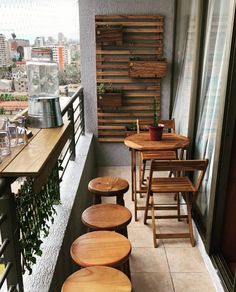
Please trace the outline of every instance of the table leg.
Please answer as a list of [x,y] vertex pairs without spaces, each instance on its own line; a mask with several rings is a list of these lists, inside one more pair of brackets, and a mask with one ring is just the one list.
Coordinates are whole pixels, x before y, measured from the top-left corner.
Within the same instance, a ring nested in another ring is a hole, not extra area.
[[130,151],[131,155],[131,179],[132,195],[132,201],[134,201],[134,170],[133,172],[134,165],[133,167],[134,163],[134,156],[133,154],[134,150],[132,149],[130,149],[131,153]]
[[134,207],[135,217],[135,221],[137,221],[137,181],[136,164],[136,152],[133,148],[132,150],[133,156],[132,160],[133,164],[133,184],[134,200]]

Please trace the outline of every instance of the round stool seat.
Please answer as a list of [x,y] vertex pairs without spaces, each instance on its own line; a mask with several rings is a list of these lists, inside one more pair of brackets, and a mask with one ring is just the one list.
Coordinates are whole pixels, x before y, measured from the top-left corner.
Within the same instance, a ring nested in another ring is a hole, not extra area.
[[111,231],[94,231],[83,235],[76,239],[72,244],[70,251],[71,256],[74,261],[82,267],[97,266],[116,266],[125,262],[128,258],[131,251],[131,245],[129,240],[124,236],[118,233]]
[[96,292],[131,292],[131,285],[130,281],[126,275],[120,271],[110,267],[99,266],[97,267],[92,267],[84,268],[74,273],[66,279],[63,285],[61,292]]
[[94,179],[90,181],[88,187],[89,191],[95,194],[106,196],[116,196],[120,194],[124,194],[129,188],[129,185],[127,181],[121,178],[117,177],[107,176],[103,176],[105,177],[99,177]]
[[90,207],[85,210],[82,214],[82,222],[88,227],[93,230],[116,230],[121,229],[128,225],[130,222],[132,218],[132,214],[131,214],[130,210],[123,206],[116,204],[98,204]]

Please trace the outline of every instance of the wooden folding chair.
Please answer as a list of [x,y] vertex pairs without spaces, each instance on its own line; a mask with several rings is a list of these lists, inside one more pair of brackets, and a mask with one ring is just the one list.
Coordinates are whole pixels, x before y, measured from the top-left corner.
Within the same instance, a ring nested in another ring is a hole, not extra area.
[[[158,160],[173,160],[178,158],[177,152],[175,151],[170,150],[168,151],[148,151],[142,152],[140,153],[139,168],[140,188],[144,185],[145,181],[145,173],[148,160],[149,161],[153,159]],[[164,132],[168,132],[175,133],[175,120],[173,119],[171,120],[161,120],[157,123],[165,125],[164,126]],[[137,120],[137,133],[140,133],[140,131],[147,131],[148,129],[147,121],[141,121]]]
[[[193,235],[192,222],[192,205],[194,200],[196,199],[197,193],[201,184],[209,161],[207,160],[172,160],[168,161],[158,160],[152,160],[148,179],[147,194],[144,218],[144,223],[145,225],[148,219],[152,219],[152,226],[154,247],[157,247],[157,239],[172,238],[190,238],[191,245],[195,247],[195,240]],[[168,208],[168,206],[164,208],[154,203],[154,193],[179,194],[181,193],[186,202],[187,210],[187,215],[180,215],[180,208],[178,199],[176,204],[177,214],[175,215],[158,215],[158,210],[173,210],[173,207]],[[179,218],[186,218],[189,225],[189,233],[156,233],[156,228],[155,219],[159,219]],[[160,177],[153,174],[157,171],[175,172],[178,176],[170,177]],[[151,216],[148,216],[148,211],[151,210]],[[157,215],[155,214],[155,210],[157,210]]]

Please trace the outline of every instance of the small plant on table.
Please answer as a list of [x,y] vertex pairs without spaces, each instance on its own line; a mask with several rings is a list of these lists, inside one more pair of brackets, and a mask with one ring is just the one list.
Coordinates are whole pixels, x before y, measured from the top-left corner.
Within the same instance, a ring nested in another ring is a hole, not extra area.
[[159,120],[158,116],[157,105],[157,97],[155,96],[153,100],[153,126],[152,124],[149,128],[150,138],[152,141],[160,141],[162,139],[162,135],[164,126],[163,124],[158,124],[158,120]]

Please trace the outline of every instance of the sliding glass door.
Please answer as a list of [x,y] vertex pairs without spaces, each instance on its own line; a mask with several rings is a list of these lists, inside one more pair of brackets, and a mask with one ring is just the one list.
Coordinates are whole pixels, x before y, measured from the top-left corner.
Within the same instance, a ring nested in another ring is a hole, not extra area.
[[235,6],[235,0],[209,0],[206,26],[205,39],[203,51],[204,52],[202,72],[200,83],[200,93],[198,97],[197,118],[195,122],[196,128],[194,144],[194,159],[209,158],[209,164],[202,186],[197,199],[196,206],[202,225],[206,228],[208,217],[210,200],[215,193],[217,173],[218,169],[219,152],[225,100],[231,44],[232,31],[233,25]]

